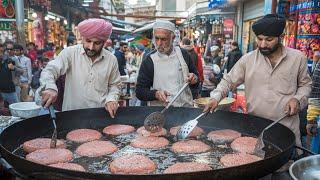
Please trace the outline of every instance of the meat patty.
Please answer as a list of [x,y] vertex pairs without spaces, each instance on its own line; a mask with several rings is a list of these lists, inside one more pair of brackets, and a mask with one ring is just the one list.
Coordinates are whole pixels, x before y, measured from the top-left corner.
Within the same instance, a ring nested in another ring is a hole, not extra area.
[[177,142],[172,145],[172,151],[176,153],[201,153],[209,151],[211,148],[210,146],[201,141],[195,140],[184,140],[186,141],[181,141]]
[[146,130],[144,126],[141,127],[137,129],[137,133],[141,135],[146,137],[151,136],[157,136],[155,137],[161,136],[165,136],[167,134],[167,130],[163,128],[162,129],[162,130],[158,132],[152,133],[150,131]]
[[73,163],[59,163],[55,164],[52,164],[48,166],[64,169],[78,171],[84,171],[82,172],[86,171],[81,165]]
[[[196,137],[200,135],[204,134],[204,130],[201,128],[197,126],[191,131],[191,133],[187,136],[190,137]],[[177,132],[181,126],[178,126],[170,128],[170,134],[174,136],[176,136]]]
[[169,143],[169,142],[166,138],[162,137],[154,137],[152,136],[146,137],[141,136],[134,139],[131,142],[131,146],[138,148],[149,149],[159,149],[164,147],[168,145]]
[[26,159],[33,162],[45,165],[52,164],[67,162],[71,161],[73,159],[73,155],[71,151],[67,149],[40,149],[26,155]]
[[220,161],[221,163],[224,167],[229,167],[238,166],[255,162],[263,159],[257,156],[244,153],[237,153],[235,154],[227,154],[221,157]]
[[231,143],[231,147],[234,151],[238,152],[243,153],[253,154],[255,147],[257,143],[257,138],[249,137],[240,137],[236,139]]
[[127,125],[116,124],[108,126],[103,129],[103,133],[110,135],[116,135],[114,136],[118,135],[130,133],[135,131],[135,128],[133,126]]
[[215,144],[221,144],[230,143],[237,138],[241,137],[241,133],[238,133],[240,132],[229,129],[225,129],[223,130],[217,130],[209,132],[209,134],[207,136],[210,141],[211,141]]
[[163,173],[165,174],[182,173],[192,172],[201,171],[208,171],[213,169],[208,165],[204,163],[192,162],[179,162],[175,164],[170,166],[166,169],[165,169]]
[[[37,150],[42,149],[49,149],[50,147],[51,139],[49,138],[37,138],[35,139],[34,139],[27,141],[23,143],[23,150],[28,153],[30,153]],[[61,140],[57,140],[56,148],[66,148],[66,144]]]
[[77,130],[70,131],[66,136],[67,139],[71,141],[73,141],[79,143],[87,142],[100,139],[102,136],[103,135],[99,132],[95,130],[91,129],[75,129]]
[[109,168],[111,173],[116,174],[148,174],[154,172],[156,168],[156,164],[150,159],[146,156],[142,155],[131,154],[127,154],[127,155],[122,156],[114,159],[110,164],[110,166]]
[[88,142],[81,145],[77,148],[75,152],[79,155],[81,156],[94,157],[104,156],[105,155],[110,154],[118,150],[117,146],[112,143],[109,141],[96,140],[94,141]]

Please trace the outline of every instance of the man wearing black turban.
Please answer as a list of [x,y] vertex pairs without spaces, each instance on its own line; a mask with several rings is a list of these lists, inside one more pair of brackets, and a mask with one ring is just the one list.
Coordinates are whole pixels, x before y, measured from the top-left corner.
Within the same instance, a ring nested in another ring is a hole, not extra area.
[[[252,25],[252,29],[258,39],[258,43],[259,49],[261,53],[262,54],[266,56],[270,55],[278,49],[281,43],[280,42],[280,37],[282,34],[285,27],[285,20],[282,16],[275,14],[268,14],[261,19],[257,21]],[[272,39],[277,39],[277,43],[271,45],[270,42],[268,47],[267,43],[262,43],[262,41],[261,41],[263,37],[272,37]]]
[[229,73],[225,75],[215,90],[210,93],[211,99],[205,110],[209,109],[212,112],[218,105],[219,101],[226,97],[227,93],[243,83],[245,86],[245,90],[247,109],[249,114],[273,120],[277,120],[286,115],[287,117],[280,122],[292,130],[295,134],[297,145],[301,145],[300,136],[298,111],[307,106],[312,82],[307,70],[307,58],[303,53],[295,49],[284,47],[281,43],[282,34],[285,27],[285,19],[275,14],[268,14],[253,24],[252,29],[256,35],[257,49],[242,56],[233,67]]

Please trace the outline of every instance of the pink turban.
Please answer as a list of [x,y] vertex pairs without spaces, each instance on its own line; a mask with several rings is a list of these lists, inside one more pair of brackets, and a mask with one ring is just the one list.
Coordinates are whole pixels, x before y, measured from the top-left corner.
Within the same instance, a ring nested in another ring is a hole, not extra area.
[[79,23],[78,26],[79,31],[82,37],[83,36],[85,38],[97,38],[101,40],[106,41],[110,36],[112,32],[112,24],[105,20],[101,19],[94,18],[90,18]]

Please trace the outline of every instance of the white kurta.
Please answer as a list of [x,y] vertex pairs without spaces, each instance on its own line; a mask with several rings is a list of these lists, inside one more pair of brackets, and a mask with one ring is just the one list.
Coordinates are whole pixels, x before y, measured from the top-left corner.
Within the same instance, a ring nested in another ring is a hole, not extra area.
[[[173,98],[186,82],[189,71],[188,67],[183,58],[181,51],[179,47],[175,47],[172,53],[168,56],[157,52],[151,55],[152,60],[154,65],[154,74],[153,85],[152,89],[155,89],[169,92],[171,96],[168,98],[169,102],[171,98]],[[193,104],[193,100],[190,88],[188,86],[177,99],[173,104],[173,106],[178,107],[191,107]],[[165,106],[162,102],[157,101],[153,101],[148,104],[154,106]]]
[[40,80],[41,86],[45,85],[47,89],[53,89],[58,91],[55,82],[61,75],[66,74],[64,97],[62,111],[69,110],[88,108],[103,107],[108,101],[116,101],[119,99],[120,91],[120,74],[118,70],[117,58],[108,51],[103,49],[99,57],[93,62],[86,54],[82,44],[78,45],[69,47],[63,50],[54,60],[49,62],[45,69],[42,71]]

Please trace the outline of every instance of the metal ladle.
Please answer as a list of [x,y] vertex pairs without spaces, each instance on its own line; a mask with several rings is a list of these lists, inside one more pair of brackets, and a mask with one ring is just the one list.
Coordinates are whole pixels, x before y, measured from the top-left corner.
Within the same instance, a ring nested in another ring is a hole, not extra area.
[[[50,144],[50,148],[56,148],[57,140],[57,133],[56,118],[55,111],[53,105],[51,104],[48,109],[49,109],[50,116],[53,124],[54,130],[52,135]],[[40,88],[36,91],[35,96],[35,101],[37,105],[42,106],[42,100],[41,102],[42,92],[43,91],[45,90],[45,86],[44,86]]]
[[184,84],[184,85],[173,98],[164,109],[160,112],[154,112],[147,116],[145,120],[144,121],[144,125],[145,129],[151,132],[155,132],[160,131],[162,127],[163,127],[165,122],[165,118],[163,114],[174,102],[185,89],[189,84],[189,82],[188,82]]
[[282,120],[289,115],[285,114],[284,116],[277,120],[272,123],[266,127],[265,127],[261,133],[258,137],[257,143],[255,147],[254,152],[253,154],[257,155],[257,156],[262,158],[263,160],[265,156],[265,151],[263,149],[265,146],[263,139],[264,132]]

